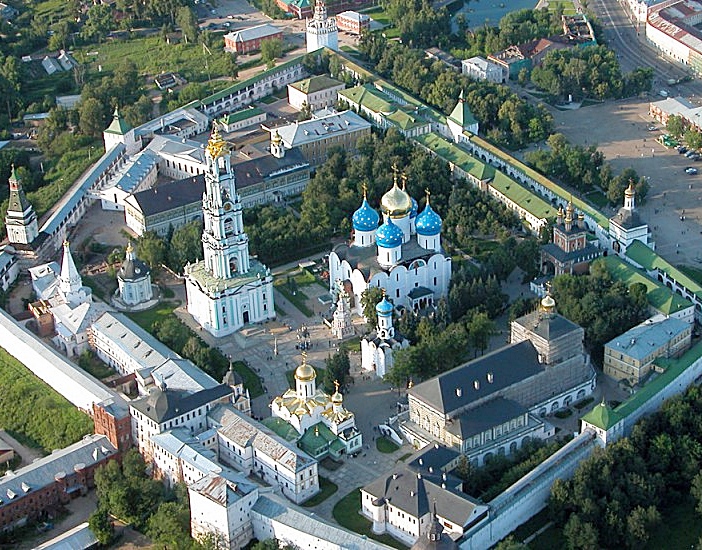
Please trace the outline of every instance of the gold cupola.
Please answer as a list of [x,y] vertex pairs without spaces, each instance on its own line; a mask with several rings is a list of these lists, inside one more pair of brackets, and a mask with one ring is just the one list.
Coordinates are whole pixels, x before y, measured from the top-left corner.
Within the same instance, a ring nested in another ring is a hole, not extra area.
[[230,152],[228,145],[221,136],[216,122],[213,122],[213,130],[208,142],[206,150],[212,159],[216,159]]
[[411,212],[412,208],[412,202],[409,194],[398,186],[397,177],[397,171],[394,167],[393,187],[389,191],[385,193],[381,199],[380,204],[382,212],[392,218],[403,218]]
[[306,363],[306,354],[303,354],[303,361],[301,365],[297,367],[294,375],[296,379],[303,382],[312,380],[316,378],[316,372],[314,368]]

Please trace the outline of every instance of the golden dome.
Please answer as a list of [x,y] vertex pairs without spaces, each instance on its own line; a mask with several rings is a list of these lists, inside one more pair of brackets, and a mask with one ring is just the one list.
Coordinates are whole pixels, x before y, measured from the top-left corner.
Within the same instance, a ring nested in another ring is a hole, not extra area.
[[295,372],[295,378],[300,381],[310,381],[316,378],[316,372],[314,368],[303,361],[303,363],[298,367]]
[[271,139],[272,143],[279,145],[281,142],[282,144],[282,138],[279,133],[278,130],[276,130]]
[[550,295],[546,295],[541,301],[541,306],[544,311],[552,311],[555,307],[555,301]]
[[629,185],[625,191],[625,196],[634,196],[635,192],[634,184],[633,180],[631,181],[630,181]]
[[334,382],[335,390],[331,397],[331,400],[333,404],[341,404],[343,401],[343,397],[341,393],[339,391],[339,383],[336,379]]
[[386,193],[383,196],[380,203],[381,209],[383,213],[388,215],[392,218],[401,218],[409,214],[412,209],[412,202],[408,193],[400,188],[395,180],[392,188]]

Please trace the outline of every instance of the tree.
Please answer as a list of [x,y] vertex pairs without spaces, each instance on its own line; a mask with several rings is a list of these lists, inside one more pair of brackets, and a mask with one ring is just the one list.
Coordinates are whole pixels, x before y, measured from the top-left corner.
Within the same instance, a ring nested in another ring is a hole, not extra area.
[[323,380],[324,387],[329,392],[335,391],[335,382],[338,382],[341,386],[345,385],[350,372],[350,364],[348,352],[344,350],[340,350],[330,358],[326,359],[325,364],[325,370]]
[[274,66],[275,59],[281,57],[283,53],[283,44],[282,40],[275,38],[271,39],[265,39],[261,41],[261,59],[270,68]]
[[383,298],[384,294],[383,289],[376,287],[369,287],[361,294],[361,302],[363,314],[364,317],[368,326],[373,327],[377,326],[377,319],[376,306]]
[[79,125],[82,133],[95,138],[100,136],[105,127],[104,114],[104,105],[98,100],[94,98],[89,98],[81,101],[79,108]]
[[188,6],[182,6],[177,9],[176,16],[176,24],[181,30],[186,44],[189,42],[194,42],[197,40],[198,30],[197,18],[192,9]]
[[192,547],[192,542],[190,538],[190,513],[187,505],[175,502],[164,502],[159,505],[157,510],[148,520],[148,526],[147,530],[148,536],[156,542],[170,549],[188,549]]
[[98,507],[89,518],[89,525],[90,529],[95,535],[101,545],[106,546],[111,542],[114,536],[114,526],[105,507],[98,506]]
[[669,117],[666,124],[666,131],[676,137],[682,136],[685,130],[685,126],[683,118],[679,115],[674,115]]
[[167,248],[164,240],[154,232],[149,231],[144,233],[137,241],[137,253],[140,258],[153,268],[161,265],[165,260]]
[[202,224],[198,219],[185,225],[175,230],[170,240],[168,252],[168,261],[169,267],[178,273],[182,272],[184,266],[189,262],[194,262],[202,259],[203,252],[202,243]]
[[310,105],[305,101],[301,104],[301,109],[298,115],[297,120],[301,122],[312,118],[312,114]]
[[527,550],[529,547],[515,539],[514,535],[511,535],[501,541],[495,546],[494,545],[494,550]]
[[702,132],[699,131],[692,128],[689,129],[684,132],[684,140],[688,147],[692,149],[699,150],[702,146]]
[[82,38],[88,42],[102,42],[110,31],[113,23],[112,10],[110,6],[103,4],[94,4],[88,11],[87,19],[81,33]]
[[475,313],[468,324],[469,339],[471,346],[475,349],[476,356],[477,356],[478,349],[482,355],[487,348],[491,337],[495,332],[495,323],[489,319],[486,313]]

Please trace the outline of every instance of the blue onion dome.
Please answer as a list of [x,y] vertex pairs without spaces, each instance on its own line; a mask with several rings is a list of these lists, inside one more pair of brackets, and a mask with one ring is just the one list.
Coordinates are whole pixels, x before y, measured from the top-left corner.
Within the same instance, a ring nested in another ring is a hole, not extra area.
[[378,246],[385,248],[394,248],[401,245],[403,240],[404,235],[402,229],[397,225],[393,223],[391,218],[388,216],[383,224],[376,230],[376,242]]
[[361,207],[355,211],[352,217],[352,224],[355,231],[372,231],[378,229],[379,217],[379,213],[370,206],[366,198],[364,190],[364,198]]
[[383,298],[376,306],[376,313],[379,315],[388,315],[392,314],[393,308],[392,303],[388,300],[386,295],[383,293]]
[[416,200],[412,197],[409,198],[411,198],[412,208],[410,212],[410,218],[416,218],[418,214],[418,204]]
[[395,180],[392,188],[386,193],[383,196],[380,203],[382,212],[394,218],[402,218],[412,211],[412,202],[408,193],[400,188]]
[[415,224],[416,231],[419,235],[426,236],[434,236],[440,234],[442,226],[442,221],[440,216],[434,211],[429,202],[429,197],[427,194],[427,202],[425,207],[421,214],[418,215]]

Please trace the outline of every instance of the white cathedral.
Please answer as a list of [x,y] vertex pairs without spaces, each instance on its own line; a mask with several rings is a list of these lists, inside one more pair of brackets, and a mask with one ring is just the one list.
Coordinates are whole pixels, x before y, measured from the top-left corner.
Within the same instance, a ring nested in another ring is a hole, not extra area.
[[448,294],[452,266],[450,257],[444,253],[441,244],[442,220],[431,206],[428,192],[424,210],[419,214],[417,202],[411,198],[404,188],[399,188],[396,175],[393,186],[381,199],[380,206],[384,222],[379,226],[380,215],[369,205],[365,191],[362,205],[352,216],[353,239],[351,244],[341,244],[334,247],[329,257],[330,293],[334,294],[337,281],[341,280],[352,301],[351,308],[362,316],[361,296],[368,287],[384,288],[388,298],[396,307],[402,305],[414,313],[433,306],[435,301]]
[[204,228],[202,237],[204,260],[185,266],[187,302],[187,310],[200,325],[215,337],[222,337],[233,333],[247,324],[263,322],[275,318],[272,278],[269,268],[249,256],[248,239],[243,226],[243,209],[236,188],[236,181],[229,148],[220,135],[216,123],[205,151],[206,166],[205,177],[205,189],[202,202]]
[[328,17],[327,10],[324,0],[317,0],[315,4],[315,9],[313,18],[307,21],[306,28],[306,48],[308,53],[313,52],[321,48],[325,47],[335,51],[339,51],[338,42],[338,31],[336,17]]

